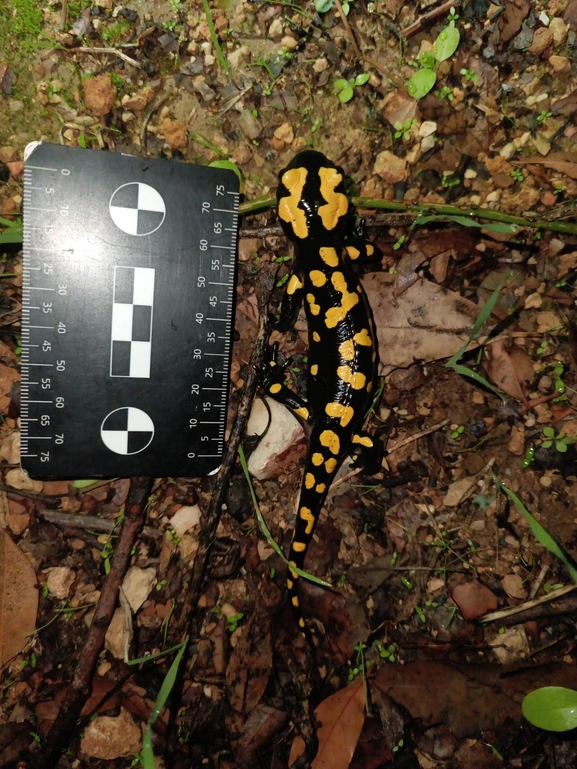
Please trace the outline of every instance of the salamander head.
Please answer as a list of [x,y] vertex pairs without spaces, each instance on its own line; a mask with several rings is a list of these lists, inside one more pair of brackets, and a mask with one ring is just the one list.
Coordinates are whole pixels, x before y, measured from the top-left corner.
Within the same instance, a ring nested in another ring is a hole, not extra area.
[[350,224],[349,203],[345,193],[343,171],[319,152],[308,150],[296,155],[286,168],[280,172],[277,193],[279,218],[284,231],[288,238],[296,242],[307,240],[324,241],[339,238]]

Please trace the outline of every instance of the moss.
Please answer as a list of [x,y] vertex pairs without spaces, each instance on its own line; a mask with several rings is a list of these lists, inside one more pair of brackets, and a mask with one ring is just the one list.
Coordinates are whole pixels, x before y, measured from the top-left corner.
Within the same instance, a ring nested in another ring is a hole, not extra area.
[[38,38],[43,29],[44,21],[43,15],[37,0],[11,0],[10,4],[0,6],[0,46],[10,63],[24,54],[30,53],[38,48],[39,42]]

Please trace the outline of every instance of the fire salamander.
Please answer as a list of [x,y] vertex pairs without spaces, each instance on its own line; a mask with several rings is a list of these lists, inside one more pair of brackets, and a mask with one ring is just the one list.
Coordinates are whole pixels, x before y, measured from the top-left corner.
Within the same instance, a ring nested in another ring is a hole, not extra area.
[[[361,431],[370,404],[377,368],[377,340],[370,307],[364,291],[348,261],[375,254],[375,247],[367,242],[360,231],[353,229],[354,216],[344,190],[344,172],[316,150],[298,153],[279,175],[278,213],[285,235],[297,244],[297,252],[282,304],[280,318],[274,325],[277,330],[286,331],[293,326],[303,299],[308,323],[309,338],[307,400],[302,399],[284,384],[284,368],[277,363],[276,346],[269,349],[269,358],[262,373],[262,384],[271,396],[288,406],[312,426],[289,560],[292,566],[302,567],[309,542],[330,486],[343,459],[350,454],[356,460],[361,453],[374,455],[373,439]],[[287,585],[292,607],[302,632],[310,640],[299,605],[297,572],[289,568]]]

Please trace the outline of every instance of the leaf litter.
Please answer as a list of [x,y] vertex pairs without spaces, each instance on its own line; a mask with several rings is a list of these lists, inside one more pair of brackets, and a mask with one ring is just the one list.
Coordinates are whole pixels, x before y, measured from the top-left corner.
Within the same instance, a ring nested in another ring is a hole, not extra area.
[[[522,721],[520,701],[538,686],[574,686],[574,640],[564,624],[576,601],[559,586],[570,584],[570,571],[530,531],[530,523],[509,495],[499,494],[489,475],[494,471],[563,551],[574,556],[576,452],[574,320],[576,179],[574,46],[577,3],[518,2],[504,4],[349,4],[347,22],[330,3],[318,14],[313,3],[276,5],[145,2],[135,7],[71,0],[42,8],[42,18],[27,18],[26,3],[15,2],[13,18],[0,17],[0,28],[15,30],[10,39],[0,37],[0,222],[2,231],[0,364],[3,419],[0,435],[3,481],[2,633],[4,698],[0,732],[0,766],[22,758],[29,766],[43,743],[63,701],[86,632],[85,624],[102,590],[129,486],[124,479],[81,488],[65,482],[32,482],[18,470],[21,259],[18,248],[24,145],[41,136],[57,143],[207,164],[232,162],[242,173],[246,201],[272,198],[278,172],[296,152],[310,145],[342,164],[357,198],[384,201],[377,213],[369,204],[362,214],[384,257],[362,278],[373,306],[386,385],[372,424],[391,449],[381,477],[346,474],[326,501],[306,568],[337,586],[338,593],[303,584],[302,602],[318,639],[316,657],[309,661],[283,599],[284,566],[254,529],[254,513],[242,474],[235,471],[216,537],[180,692],[182,741],[171,739],[167,710],[154,723],[156,755],[178,743],[176,760],[192,766],[214,759],[224,768],[259,760],[264,766],[287,766],[295,730],[318,735],[314,766],[390,766],[405,751],[424,768],[448,759],[461,767],[499,764],[493,749],[511,762],[525,761],[527,743],[534,745],[534,766],[552,753],[558,762],[575,763],[574,752]],[[212,490],[204,479],[158,479],[148,508],[146,526],[131,559],[138,595],[118,608],[116,652],[103,651],[93,682],[93,696],[80,724],[84,737],[62,761],[89,760],[97,767],[134,759],[142,724],[148,722],[170,660],[152,663],[148,681],[123,662],[130,636],[129,656],[141,657],[180,642],[173,632]],[[237,407],[258,325],[256,290],[266,270],[287,270],[273,259],[288,253],[272,211],[243,218],[230,418]],[[290,538],[302,450],[298,445],[268,460],[266,477],[255,483],[264,518],[284,550]],[[306,366],[303,323],[299,335],[279,338],[297,384]],[[472,336],[473,324],[506,270],[512,271],[483,329]],[[309,730],[301,705],[304,690],[316,709]],[[366,667],[347,683],[361,643]],[[475,621],[497,608],[503,616],[491,626]],[[420,90],[412,99],[408,85],[420,66]],[[308,672],[300,681],[287,660],[293,659]],[[481,209],[497,218],[472,218],[467,212]],[[442,365],[467,345],[453,369]],[[33,39],[42,26],[46,48]],[[365,715],[365,685],[372,716]]]

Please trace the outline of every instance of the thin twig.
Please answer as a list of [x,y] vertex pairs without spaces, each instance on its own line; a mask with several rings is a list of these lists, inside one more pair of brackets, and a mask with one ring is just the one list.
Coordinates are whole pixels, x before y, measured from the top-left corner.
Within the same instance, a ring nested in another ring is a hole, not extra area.
[[88,53],[96,55],[103,54],[115,55],[127,63],[139,69],[144,69],[141,63],[125,54],[117,48],[107,48],[109,47],[96,48],[81,46],[67,50],[71,53]]
[[557,599],[577,589],[577,585],[571,584],[558,589],[538,598],[527,601],[522,604],[502,610],[497,611],[486,614],[479,618],[479,623],[485,623],[499,621],[534,608],[540,605]]
[[103,647],[106,633],[115,610],[120,588],[129,565],[133,548],[143,523],[145,507],[152,488],[152,479],[142,477],[132,478],[125,508],[125,516],[111,562],[111,569],[104,582],[91,625],[86,636],[83,648],[78,658],[71,685],[58,714],[48,734],[44,748],[37,764],[38,769],[55,769],[74,732],[78,718],[91,692],[92,679],[99,655]]
[[335,5],[340,16],[348,36],[350,40],[355,54],[358,59],[362,59],[362,55],[343,9],[340,0],[335,0]]
[[[58,526],[75,528],[102,533],[110,533],[118,526],[118,522],[115,520],[99,518],[94,516],[81,515],[77,515],[59,511],[47,510],[40,510],[39,513],[44,519]],[[142,532],[143,535],[149,538],[160,539],[164,536],[162,531],[152,527],[144,526]]]
[[450,12],[451,8],[459,5],[460,0],[448,0],[448,1],[434,9],[426,13],[413,23],[406,28],[401,30],[401,34],[407,39],[422,31],[423,27],[427,24],[446,13]]

